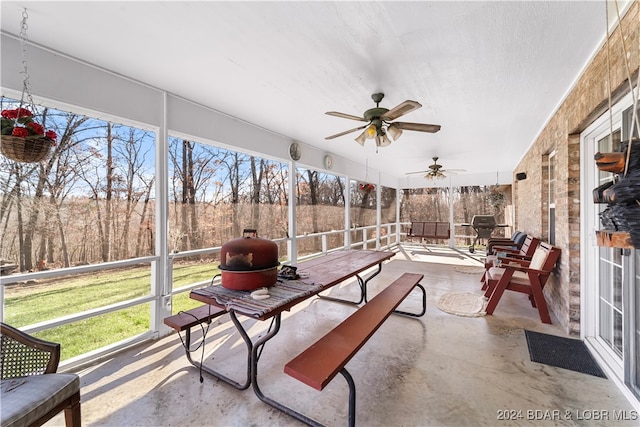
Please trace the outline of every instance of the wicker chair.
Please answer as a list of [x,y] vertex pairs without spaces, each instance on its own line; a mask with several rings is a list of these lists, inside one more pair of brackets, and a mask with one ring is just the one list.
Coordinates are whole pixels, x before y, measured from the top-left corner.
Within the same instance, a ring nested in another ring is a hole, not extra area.
[[17,426],[40,426],[63,410],[67,427],[81,426],[80,407],[80,383],[78,375],[67,373],[56,373],[60,358],[60,344],[40,340],[6,324],[0,323],[1,340],[0,351],[0,374],[2,409],[1,414],[1,423],[2,427]]

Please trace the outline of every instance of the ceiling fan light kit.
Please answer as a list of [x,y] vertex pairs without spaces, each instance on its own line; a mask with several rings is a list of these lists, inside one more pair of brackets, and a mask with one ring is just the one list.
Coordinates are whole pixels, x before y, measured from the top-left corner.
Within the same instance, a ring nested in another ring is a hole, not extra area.
[[457,174],[457,172],[467,172],[463,169],[442,169],[443,166],[437,163],[439,157],[434,157],[431,159],[435,162],[427,167],[430,169],[421,171],[407,173],[407,175],[416,174],[421,174],[425,173],[424,178],[431,180],[441,180],[445,178],[449,174]]
[[387,129],[387,133],[391,135],[391,136],[394,141],[398,139],[402,134],[402,130],[398,128],[396,124],[392,123]]
[[399,139],[403,130],[409,130],[423,132],[434,133],[440,130],[440,125],[434,125],[418,123],[396,122],[390,123],[394,120],[410,112],[422,107],[420,103],[410,100],[406,100],[390,110],[379,106],[379,104],[384,97],[384,93],[376,93],[371,96],[377,107],[366,110],[362,117],[349,114],[332,111],[325,113],[328,115],[360,121],[368,122],[368,125],[363,126],[345,131],[325,138],[328,140],[354,132],[358,130],[365,129],[359,136],[355,138],[356,142],[363,146],[367,139],[375,139],[376,147],[385,147],[391,144],[392,140],[387,136],[390,135],[394,142]]
[[383,135],[378,135],[376,139],[376,146],[379,147],[385,147],[391,144],[392,141],[387,137],[386,133],[381,134]]
[[429,173],[425,175],[425,178],[431,180],[442,180],[446,177],[443,173],[439,172],[434,172],[436,173]]
[[367,138],[367,133],[365,130],[363,133],[358,136],[355,140],[357,142],[361,145],[364,146],[365,142]]

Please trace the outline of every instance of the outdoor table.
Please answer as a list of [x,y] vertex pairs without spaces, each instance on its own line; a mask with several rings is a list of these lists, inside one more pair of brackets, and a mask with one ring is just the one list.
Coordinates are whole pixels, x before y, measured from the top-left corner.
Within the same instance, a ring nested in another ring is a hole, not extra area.
[[[299,280],[289,280],[279,279],[275,285],[269,288],[270,298],[263,300],[252,300],[249,291],[242,291],[227,289],[220,285],[211,286],[191,291],[190,297],[201,302],[225,309],[229,312],[231,319],[247,346],[247,377],[245,383],[238,383],[207,367],[201,367],[206,372],[239,389],[246,389],[251,385],[259,399],[272,406],[307,423],[314,424],[314,421],[299,413],[264,395],[260,389],[257,380],[258,363],[262,346],[279,332],[281,323],[281,314],[298,304],[346,280],[355,276],[360,288],[360,301],[349,301],[323,296],[321,298],[354,304],[359,304],[367,301],[367,283],[381,272],[383,262],[395,256],[393,252],[367,250],[343,250],[302,263],[298,266]],[[257,339],[254,344],[246,330],[238,319],[238,314],[261,320],[272,319],[272,323],[265,335]],[[359,274],[373,267],[378,268],[364,280]]]

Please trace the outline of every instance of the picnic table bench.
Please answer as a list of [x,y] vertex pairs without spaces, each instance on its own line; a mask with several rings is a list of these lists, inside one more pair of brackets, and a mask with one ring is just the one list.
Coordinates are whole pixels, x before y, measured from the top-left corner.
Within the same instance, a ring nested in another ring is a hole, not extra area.
[[186,331],[187,342],[190,338],[190,331],[192,327],[205,322],[209,323],[215,318],[220,316],[226,312],[226,310],[208,305],[203,305],[193,309],[179,312],[179,313],[168,317],[163,320],[165,324],[179,332]]
[[285,365],[283,372],[320,391],[324,389],[338,373],[342,374],[348,383],[349,391],[349,426],[355,426],[356,386],[345,366],[390,315],[395,312],[397,307],[415,287],[421,288],[424,295],[424,289],[419,283],[423,274],[405,273],[319,340]]
[[[245,381],[241,383],[227,377],[213,370],[201,362],[193,360],[191,356],[191,329],[195,326],[205,323],[209,324],[214,319],[221,316],[228,311],[224,308],[217,307],[207,304],[175,314],[164,319],[164,323],[178,332],[186,331],[184,340],[181,338],[187,359],[194,366],[200,370],[213,375],[240,390],[247,389],[250,385],[250,366],[248,366]],[[247,346],[250,350],[250,345],[245,337],[243,337]],[[204,381],[202,375],[200,375],[200,383]],[[203,333],[203,341],[206,334],[207,333]]]

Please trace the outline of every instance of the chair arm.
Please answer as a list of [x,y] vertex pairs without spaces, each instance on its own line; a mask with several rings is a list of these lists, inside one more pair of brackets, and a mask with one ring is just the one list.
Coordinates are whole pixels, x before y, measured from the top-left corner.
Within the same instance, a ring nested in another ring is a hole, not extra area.
[[529,261],[511,258],[503,258],[496,260],[496,263],[493,265],[501,268],[512,267],[515,269],[518,268],[527,268],[529,265]]
[[514,244],[516,243],[512,240],[514,239],[503,237],[491,237],[490,239],[489,237],[488,243],[501,243],[510,244],[510,243]]
[[495,255],[499,258],[502,259],[506,258],[517,259],[526,261],[530,261],[531,257],[529,256],[518,253],[504,253],[504,255],[500,254],[504,252],[499,252]]
[[516,254],[520,252],[520,249],[515,247],[515,245],[513,246],[493,245],[491,249],[494,253],[503,252],[516,253]]
[[550,275],[552,271],[540,270],[531,268],[527,266],[508,264],[504,265],[504,264],[499,267],[506,270],[510,270],[521,271],[527,273],[532,272],[539,275]]

